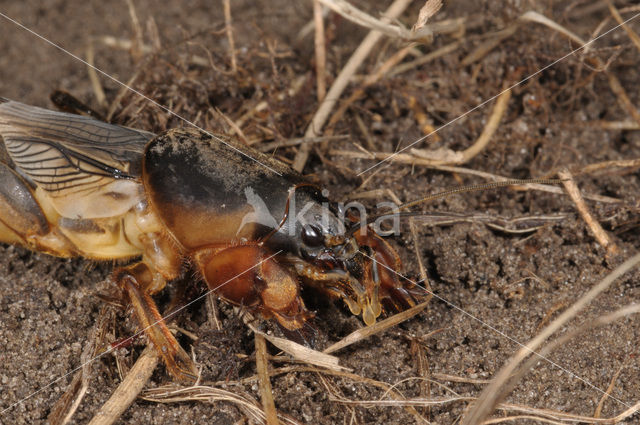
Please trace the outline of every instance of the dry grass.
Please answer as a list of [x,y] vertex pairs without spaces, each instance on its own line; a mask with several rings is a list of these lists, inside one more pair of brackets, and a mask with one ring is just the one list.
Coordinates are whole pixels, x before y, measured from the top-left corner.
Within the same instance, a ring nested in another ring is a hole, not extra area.
[[[545,358],[555,349],[596,328],[640,312],[635,304],[603,315],[552,341],[546,341],[616,281],[640,263],[640,257],[620,249],[589,211],[584,199],[616,207],[633,202],[577,189],[575,177],[637,171],[640,166],[638,157],[587,164],[578,163],[551,169],[549,175],[557,173],[565,182],[566,194],[560,187],[544,184],[521,185],[520,192],[537,191],[569,197],[600,246],[607,248],[610,256],[622,252],[628,259],[570,306],[558,302],[543,319],[538,334],[516,352],[490,380],[467,377],[462,369],[459,375],[429,372],[431,366],[425,340],[434,335],[413,338],[412,358],[416,363],[415,374],[392,384],[373,379],[341,364],[338,356],[329,355],[370,340],[394,329],[429,308],[429,301],[369,326],[359,329],[318,351],[266,333],[250,323],[255,341],[255,374],[232,380],[201,383],[188,387],[165,385],[143,390],[155,367],[158,358],[147,348],[91,424],[114,423],[137,397],[153,403],[231,403],[249,420],[259,423],[301,423],[280,411],[278,397],[270,383],[276,377],[286,375],[298,377],[314,374],[330,403],[345,407],[354,419],[359,409],[382,408],[402,409],[417,423],[431,423],[432,408],[462,413],[461,424],[509,423],[528,420],[552,424],[588,423],[617,424],[630,419],[640,407],[638,402],[612,417],[602,418],[602,407],[612,394],[623,367],[613,376],[592,417],[502,401],[541,358]],[[163,59],[157,41],[146,42],[132,2],[129,3],[134,36],[132,40],[103,39],[110,48],[127,48],[138,65],[126,83],[135,86],[178,113],[196,117],[192,120],[207,129],[225,127],[262,151],[276,153],[299,170],[304,170],[314,146],[325,144],[317,155],[331,167],[331,158],[385,163],[442,172],[454,176],[474,176],[493,181],[510,181],[510,177],[459,165],[481,160],[509,111],[510,102],[522,75],[511,74],[474,143],[463,149],[438,148],[402,150],[374,150],[375,142],[359,115],[355,115],[368,147],[357,146],[357,150],[328,147],[327,143],[344,142],[347,136],[320,135],[327,122],[331,133],[342,131],[347,115],[359,113],[371,87],[379,87],[388,79],[457,52],[471,39],[465,34],[424,55],[407,43],[395,48],[364,75],[356,75],[381,43],[381,30],[408,40],[417,38],[392,20],[403,14],[410,1],[396,0],[385,14],[385,20],[358,13],[343,1],[315,0],[314,6],[316,104],[310,109],[293,113],[283,108],[288,92],[299,93],[303,84],[281,84],[261,100],[254,98],[215,113],[203,112],[193,102],[204,84],[190,68],[194,64],[213,68],[214,61],[191,52],[186,40],[171,47],[190,51],[182,64],[174,65]],[[328,6],[371,30],[332,80],[327,71],[326,25],[321,5]],[[461,65],[472,67],[509,41],[525,23],[538,23],[582,46],[586,41],[564,26],[537,12],[528,12],[503,29],[474,35],[482,41],[462,57]],[[177,124],[177,120],[123,88],[112,94],[106,118],[129,124],[144,123],[159,131]],[[605,74],[609,87],[627,116],[624,120],[589,123],[609,131],[639,129],[640,115],[629,94],[610,67],[611,63],[585,51],[581,61]],[[215,74],[228,80],[218,83],[237,91],[246,78],[247,86],[262,84],[248,72],[236,38],[238,22],[232,22],[231,2],[224,0],[224,33],[228,41],[229,68]],[[87,370],[73,381],[56,414],[64,424],[71,418],[89,384]],[[421,279],[427,283],[427,271],[419,238],[420,217],[412,218],[410,244]],[[456,221],[490,222],[499,227],[499,216],[472,214],[441,217],[440,224]],[[309,123],[303,137],[293,137],[273,121],[288,114],[294,125]],[[99,105],[106,109],[108,99],[93,69],[89,75]],[[532,233],[558,218],[539,215],[522,217],[529,222],[537,218],[536,225],[527,227],[522,233]],[[252,54],[273,62],[289,53],[272,46]],[[345,396],[343,381],[379,397],[369,399]],[[479,26],[470,19],[457,20],[448,26],[469,31]],[[452,383],[473,386],[472,396],[454,391]],[[633,45],[640,49],[637,34],[625,24],[625,33]],[[411,384],[419,385],[419,397],[405,395],[402,389]],[[624,22],[619,10],[607,0],[612,17],[619,23]],[[443,129],[425,124],[425,139]],[[260,403],[247,386],[259,382]],[[87,62],[95,63],[95,51],[90,43]],[[348,97],[344,95],[352,82],[360,82]],[[272,66],[274,80],[286,71]],[[221,323],[216,312],[211,320],[220,331]],[[294,364],[277,368],[271,365],[277,361]],[[285,353],[270,357],[273,346]],[[348,171],[335,166],[336,170],[355,179]],[[437,388],[444,395],[432,395],[432,388]],[[165,86],[157,84],[160,79],[172,82]],[[333,80],[327,93],[323,83]],[[563,312],[555,319],[550,318],[562,308]],[[501,230],[510,231],[504,220]],[[602,259],[603,264],[616,259]],[[439,31],[436,25],[428,31]]]

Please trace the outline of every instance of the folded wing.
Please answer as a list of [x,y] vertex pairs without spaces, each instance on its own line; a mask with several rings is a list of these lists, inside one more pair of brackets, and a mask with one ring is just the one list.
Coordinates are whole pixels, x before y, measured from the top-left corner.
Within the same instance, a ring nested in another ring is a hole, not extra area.
[[88,117],[52,111],[0,98],[0,132],[6,153],[0,152],[0,161],[6,162],[38,191],[43,191],[61,216],[76,219],[86,219],[117,216],[127,211],[141,199],[142,189],[140,178],[142,155],[146,143],[154,137],[153,133],[110,124]]

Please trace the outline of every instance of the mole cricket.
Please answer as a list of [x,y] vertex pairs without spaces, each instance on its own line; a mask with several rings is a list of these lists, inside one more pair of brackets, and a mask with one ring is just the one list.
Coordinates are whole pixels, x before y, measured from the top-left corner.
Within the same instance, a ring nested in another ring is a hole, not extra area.
[[[175,381],[192,381],[197,371],[191,359],[163,323],[152,296],[181,274],[192,272],[221,298],[277,323],[285,331],[301,332],[324,312],[309,312],[302,295],[310,287],[344,304],[366,324],[372,323],[385,312],[400,311],[424,299],[424,291],[387,270],[406,273],[396,249],[367,226],[362,226],[323,195],[321,188],[272,159],[262,156],[231,137],[182,128],[156,134],[22,105],[19,97],[11,95],[16,101],[4,100],[0,108],[13,147],[6,147],[0,158],[2,173],[0,233],[2,241],[62,257],[80,256],[97,261],[116,259],[133,263],[115,269],[111,277],[117,282],[142,329],[158,322],[146,331]],[[234,174],[220,171],[230,164],[243,164],[248,174]],[[228,158],[215,172],[208,151]],[[202,188],[205,181],[231,190],[211,191]],[[242,154],[248,154],[281,174],[282,178]],[[35,135],[31,123],[45,123]],[[77,128],[65,128],[64,120]],[[20,136],[30,140],[21,146]],[[296,205],[295,214],[290,214],[291,205]],[[365,229],[364,235],[353,228]]]
[[346,226],[343,212],[321,195],[323,191],[284,164],[223,135],[213,135],[190,129],[174,129],[159,135],[102,122],[90,117],[42,109],[6,99],[0,99],[0,135],[2,139],[0,167],[0,242],[17,244],[58,257],[81,256],[93,260],[142,259],[114,270],[112,278],[135,311],[137,320],[162,357],[169,372],[178,380],[195,379],[196,367],[168,329],[151,296],[191,268],[219,298],[274,320],[288,332],[300,331],[314,314],[308,311],[300,295],[300,285],[308,285],[328,295],[342,299],[352,313],[360,316],[367,325],[373,324],[384,309],[398,311],[413,305],[427,294],[414,285],[397,277],[402,265],[396,251],[372,230],[372,226]]

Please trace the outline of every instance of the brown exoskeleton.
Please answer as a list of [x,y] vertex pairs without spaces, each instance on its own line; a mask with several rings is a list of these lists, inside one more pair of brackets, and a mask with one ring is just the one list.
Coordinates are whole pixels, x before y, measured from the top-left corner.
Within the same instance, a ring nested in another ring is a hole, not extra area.
[[300,295],[300,284],[313,286],[325,293],[342,298],[353,314],[361,314],[366,324],[373,324],[384,308],[398,310],[414,305],[424,292],[413,284],[401,282],[391,270],[400,270],[401,264],[397,253],[368,227],[356,232],[349,231],[319,190],[286,165],[226,137],[188,129],[175,129],[159,135],[107,123],[88,117],[47,110],[0,98],[0,242],[18,244],[59,257],[81,256],[96,260],[142,258],[128,266],[115,269],[113,278],[132,304],[138,321],[162,357],[170,373],[179,380],[191,379],[197,373],[192,361],[169,331],[151,297],[190,266],[220,298],[276,321],[288,331],[300,330],[311,317]]

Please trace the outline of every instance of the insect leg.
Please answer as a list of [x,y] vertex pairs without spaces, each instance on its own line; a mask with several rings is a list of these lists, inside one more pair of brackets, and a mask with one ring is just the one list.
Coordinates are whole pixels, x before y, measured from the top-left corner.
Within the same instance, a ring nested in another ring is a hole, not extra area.
[[3,242],[27,244],[28,236],[45,235],[49,230],[49,225],[28,184],[13,170],[8,165],[0,163],[0,221],[4,226],[0,234],[0,240]]
[[76,254],[76,247],[63,235],[50,226],[49,221],[42,208],[38,202],[30,185],[7,163],[3,162],[0,154],[0,242],[18,244],[31,249],[62,257],[68,257]]
[[142,262],[114,271],[113,277],[119,287],[123,289],[131,303],[140,326],[155,346],[159,354],[163,359],[168,371],[178,380],[192,383],[197,377],[197,369],[189,356],[179,344],[167,326],[150,294],[149,289],[157,286],[156,280],[164,278],[158,273],[152,271],[147,264]]
[[300,295],[300,289],[297,279],[273,257],[269,257],[268,253],[261,247],[256,245],[244,245],[213,251],[204,250],[196,256],[196,260],[209,288],[219,296],[235,304],[244,306],[251,311],[260,313],[266,318],[274,317],[282,327],[290,331],[302,329],[308,319],[312,318],[313,314],[307,310]]
[[407,280],[400,279],[398,272],[402,266],[399,256],[389,243],[376,234],[373,230],[367,227],[365,232],[358,231],[354,236],[361,247],[369,247],[372,255],[367,255],[366,287],[371,291],[377,291],[377,296],[384,305],[398,311],[414,306],[419,301],[426,297],[426,293],[414,284]]

